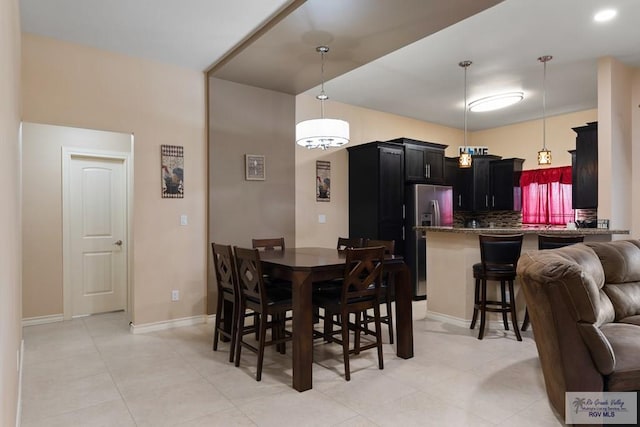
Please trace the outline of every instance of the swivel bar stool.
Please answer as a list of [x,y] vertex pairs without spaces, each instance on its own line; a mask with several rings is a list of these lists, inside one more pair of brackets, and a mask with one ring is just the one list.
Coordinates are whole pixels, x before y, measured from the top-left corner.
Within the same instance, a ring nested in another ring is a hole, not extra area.
[[[492,312],[502,313],[503,322],[505,330],[509,330],[507,318],[507,313],[511,313],[511,320],[517,340],[522,341],[517,322],[513,283],[516,277],[516,266],[520,255],[523,238],[523,234],[515,235],[479,235],[481,262],[473,265],[473,273],[475,281],[474,304],[473,316],[470,329],[474,329],[479,311],[481,319],[478,338],[483,339],[486,322],[486,312]],[[487,299],[487,280],[500,282],[500,301]],[[509,299],[506,298],[506,285],[508,283]]]

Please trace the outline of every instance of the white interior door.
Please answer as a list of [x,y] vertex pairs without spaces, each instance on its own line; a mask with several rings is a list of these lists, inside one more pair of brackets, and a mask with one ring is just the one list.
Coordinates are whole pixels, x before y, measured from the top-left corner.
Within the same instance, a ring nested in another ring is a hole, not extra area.
[[125,309],[127,293],[127,238],[126,234],[127,202],[126,168],[123,159],[80,156],[72,155],[69,164],[68,219],[70,252],[71,310],[72,316],[85,315]]

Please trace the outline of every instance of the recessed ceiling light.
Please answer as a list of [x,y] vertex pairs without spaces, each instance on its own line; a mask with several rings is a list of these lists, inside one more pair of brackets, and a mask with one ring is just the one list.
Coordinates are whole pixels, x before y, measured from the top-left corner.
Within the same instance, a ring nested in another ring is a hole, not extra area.
[[474,101],[469,104],[469,110],[475,112],[480,112],[491,111],[507,107],[521,101],[524,97],[523,92],[509,92],[511,93],[506,93],[482,98]]
[[594,21],[599,22],[604,22],[608,21],[612,19],[617,15],[617,11],[614,9],[603,9],[605,10],[598,11],[594,16]]

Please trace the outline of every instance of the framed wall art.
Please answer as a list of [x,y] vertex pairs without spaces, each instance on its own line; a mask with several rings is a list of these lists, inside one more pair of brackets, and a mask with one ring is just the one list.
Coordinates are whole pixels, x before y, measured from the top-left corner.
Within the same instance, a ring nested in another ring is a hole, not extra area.
[[184,198],[184,148],[181,146],[167,145],[161,145],[161,164],[162,186],[162,198]]
[[245,154],[245,176],[246,180],[265,180],[266,178],[265,155]]
[[321,202],[329,202],[331,193],[331,165],[329,161],[316,161],[316,201]]

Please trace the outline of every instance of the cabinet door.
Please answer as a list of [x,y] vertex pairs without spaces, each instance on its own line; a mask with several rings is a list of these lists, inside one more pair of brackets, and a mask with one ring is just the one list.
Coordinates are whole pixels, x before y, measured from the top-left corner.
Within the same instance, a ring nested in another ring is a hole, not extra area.
[[379,194],[378,215],[379,219],[378,230],[378,236],[363,236],[385,240],[395,240],[396,250],[401,253],[404,243],[404,232],[403,228],[404,224],[404,157],[402,148],[397,149],[385,147],[379,148]]
[[488,159],[474,159],[472,165],[473,175],[473,184],[474,188],[473,195],[473,211],[486,211],[490,209],[490,164]]
[[426,173],[426,150],[420,146],[409,144],[405,144],[405,165],[406,181],[413,182],[426,182],[427,178]]
[[490,202],[492,210],[501,210],[520,211],[522,208],[522,196],[520,184],[520,180],[524,159],[513,158],[511,159],[495,160],[490,162],[491,188],[491,198]]
[[575,180],[573,183],[573,190],[576,194],[575,199],[574,209],[582,209],[597,208],[598,200],[598,154],[597,123],[591,123],[587,126],[574,128],[577,134],[576,141]]
[[444,173],[445,169],[444,162],[445,161],[444,152],[440,150],[426,149],[424,153],[425,163],[426,177],[428,183],[437,184],[442,184],[444,181]]
[[457,169],[453,190],[454,200],[454,211],[473,211],[473,170],[469,168],[462,169]]

